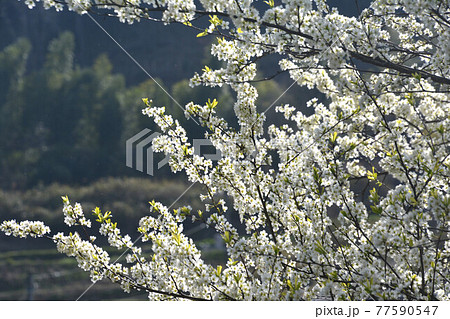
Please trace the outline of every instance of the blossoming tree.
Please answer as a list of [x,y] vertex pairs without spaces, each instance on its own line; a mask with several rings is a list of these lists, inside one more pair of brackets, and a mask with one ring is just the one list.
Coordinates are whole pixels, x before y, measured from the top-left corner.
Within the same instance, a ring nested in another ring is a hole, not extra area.
[[[191,79],[192,85],[230,86],[237,94],[234,110],[240,127],[234,128],[216,114],[217,101],[199,105],[192,102],[185,106],[186,116],[197,119],[207,130],[206,136],[222,154],[221,160],[214,162],[194,153],[185,131],[162,107],[154,107],[151,100],[144,99],[144,112],[160,126],[161,135],[153,141],[155,150],[169,154],[172,171],[185,171],[190,181],[204,185],[205,210],[195,212],[186,207],[171,211],[160,203],[151,202],[151,213],[139,221],[140,240],[152,242],[151,255],[143,254],[136,241],[121,233],[109,212],[103,213],[98,207],[93,211],[101,225],[100,234],[106,237],[111,246],[129,249],[125,265],[113,261],[88,233],[91,223],[78,203],[71,205],[67,197],[63,197],[65,222],[76,230],[69,234],[58,233],[51,235],[50,229],[41,222],[4,221],[0,228],[6,235],[46,237],[54,241],[59,251],[77,259],[80,267],[89,272],[93,281],[107,278],[120,284],[124,290],[137,289],[147,291],[150,299],[231,300],[306,300],[324,298],[335,300],[450,300],[449,243],[450,219],[450,118],[450,2],[446,0],[375,0],[356,17],[342,15],[323,0],[254,1],[250,0],[60,0],[41,0],[46,8],[67,9],[82,13],[105,11],[128,23],[149,19],[200,29],[198,36],[215,36],[217,40],[211,47],[211,54],[225,63],[218,69],[205,68]],[[298,85],[320,91],[326,98],[326,104],[314,98],[307,103],[314,113],[307,116],[289,104],[275,107],[286,118],[283,126],[270,125],[255,103],[258,93],[252,83],[258,80],[256,62],[269,54],[277,58],[280,72],[287,72]],[[223,237],[229,258],[226,265],[214,267],[204,262],[192,239],[183,234],[183,222],[188,218],[214,229]],[[226,202],[218,197],[219,192],[227,193],[242,225],[240,232],[228,219]],[[207,28],[199,28],[202,16],[209,21]],[[25,0],[30,9],[39,0]],[[367,185],[367,194],[356,183]]]

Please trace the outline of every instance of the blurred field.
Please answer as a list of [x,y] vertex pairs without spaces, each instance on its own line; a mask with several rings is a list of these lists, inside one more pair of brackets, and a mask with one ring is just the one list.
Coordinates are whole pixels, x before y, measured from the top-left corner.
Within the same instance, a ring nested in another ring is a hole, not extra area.
[[[140,218],[148,213],[148,201],[154,199],[170,206],[190,185],[172,181],[153,181],[135,178],[117,179],[111,178],[99,181],[91,185],[79,187],[71,187],[59,185],[37,188],[23,192],[8,192],[0,191],[0,221],[9,219],[24,220],[44,220],[51,228],[53,233],[60,231],[68,232],[69,228],[63,224],[63,220],[61,195],[69,195],[72,203],[79,202],[83,205],[85,216],[91,216],[90,211],[97,205],[104,211],[110,210],[123,233],[130,233],[133,239],[137,238],[136,229]],[[92,284],[88,274],[78,268],[75,260],[57,252],[52,241],[44,239],[16,239],[0,234],[0,300],[75,300]],[[146,292],[124,293],[117,284],[105,280],[95,284],[80,300],[146,300]],[[186,230],[204,252],[204,258],[209,262],[215,264],[224,262],[225,254],[211,233],[186,222]],[[195,209],[199,209],[202,203],[197,199],[201,188],[194,186],[180,198],[172,208],[189,204]],[[118,258],[122,252],[115,249],[105,249],[111,254],[111,260]],[[150,245],[143,246],[144,255],[150,253]],[[117,262],[125,263],[125,256]],[[92,231],[95,235],[95,226]]]

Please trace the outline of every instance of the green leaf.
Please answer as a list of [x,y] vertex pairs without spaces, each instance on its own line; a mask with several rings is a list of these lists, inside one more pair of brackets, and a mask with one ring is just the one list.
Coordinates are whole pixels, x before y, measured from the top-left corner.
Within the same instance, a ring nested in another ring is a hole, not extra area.
[[229,231],[225,231],[223,235],[222,236],[222,237],[224,240],[226,244],[230,244],[232,240],[232,239],[231,235]]
[[214,16],[209,15],[210,19],[209,22],[214,25],[216,26],[222,24],[223,20],[217,17],[219,16],[215,15],[212,15]]
[[376,204],[378,204],[380,199],[379,195],[378,194],[376,189],[374,187],[371,191],[370,189],[370,199]]
[[287,283],[287,284],[291,292],[295,291],[294,290],[294,288],[290,280],[288,278]]
[[220,277],[222,272],[222,266],[220,265],[217,266],[216,274],[219,278]]
[[274,251],[275,255],[278,255],[280,252],[279,246],[278,248],[276,245],[274,245],[272,246]]
[[214,98],[214,99],[212,102],[208,97],[208,102],[206,103],[209,109],[213,109],[218,105],[218,101]]
[[65,196],[61,196],[62,200],[63,200],[64,204],[68,205],[70,203],[69,200],[69,199],[67,195]]
[[183,145],[181,147],[183,151],[183,153],[186,157],[188,154],[188,150],[187,146]]
[[227,260],[232,264],[230,265],[235,266],[238,262],[239,261],[234,261],[230,258]]
[[316,182],[319,182],[320,180],[319,170],[315,167],[313,167],[313,177]]
[[372,167],[372,171],[367,171],[367,178],[372,181],[376,181],[377,179],[377,171],[376,173],[374,167]]
[[349,216],[347,212],[343,210],[341,210],[340,213],[341,214],[345,217],[348,218],[348,216]]
[[198,37],[202,37],[207,35],[208,34],[208,30],[206,28],[205,31],[200,33],[195,36]]
[[378,206],[373,205],[371,206],[370,207],[373,213],[378,214],[376,215],[380,215],[382,212],[382,208]]
[[413,73],[412,76],[416,79],[420,81],[421,77],[421,74],[419,73]]
[[330,136],[330,142],[333,144],[335,144],[336,140],[338,135],[337,132],[333,132],[335,133],[331,133]]
[[179,233],[172,232],[172,237],[177,244],[178,245],[180,245],[181,241],[181,237]]
[[414,106],[415,102],[414,97],[413,99],[413,94],[411,93],[407,93],[405,96],[407,100],[410,105]]
[[185,206],[181,208],[181,214],[184,216],[189,215],[191,211],[188,207]]
[[320,254],[325,255],[327,254],[326,251],[320,242],[316,242],[316,246],[314,250]]

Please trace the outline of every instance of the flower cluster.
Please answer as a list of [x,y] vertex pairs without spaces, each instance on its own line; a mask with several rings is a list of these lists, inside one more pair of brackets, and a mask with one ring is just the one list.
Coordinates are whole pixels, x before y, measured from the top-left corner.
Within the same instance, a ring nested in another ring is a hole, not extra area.
[[12,236],[16,237],[25,238],[29,236],[34,238],[39,237],[43,237],[45,234],[50,233],[50,228],[40,221],[31,221],[25,220],[18,223],[14,220],[4,221],[0,226],[0,230],[8,236]]
[[[138,230],[143,241],[151,243],[151,252],[147,258],[127,234],[122,236],[109,212],[93,211],[101,224],[100,234],[106,236],[111,246],[128,249],[127,266],[110,262],[106,253],[90,241],[82,240],[78,233],[53,237],[60,251],[78,259],[80,267],[90,272],[94,281],[104,277],[120,284],[125,291],[132,289],[147,290],[150,299],[235,300],[306,300],[326,298],[336,300],[450,300],[450,151],[450,8],[448,2],[437,0],[375,0],[356,17],[343,15],[324,0],[305,0],[267,1],[265,9],[251,1],[210,1],[166,0],[158,1],[136,0],[124,2],[66,0],[68,9],[83,13],[95,3],[115,12],[121,21],[132,22],[141,19],[158,19],[156,12],[163,23],[180,22],[191,28],[201,16],[209,17],[210,26],[197,36],[217,35],[217,43],[212,45],[211,53],[225,64],[218,70],[206,67],[192,78],[191,85],[230,86],[238,98],[233,108],[239,125],[235,129],[217,115],[218,102],[209,100],[204,106],[189,102],[185,111],[187,116],[197,118],[207,131],[205,135],[224,157],[216,163],[194,153],[185,131],[176,119],[146,99],[143,113],[152,118],[162,132],[153,142],[154,149],[169,156],[172,171],[185,171],[189,180],[203,185],[205,209],[195,212],[186,207],[171,211],[160,203],[151,202],[151,213],[140,221]],[[308,116],[292,105],[277,105],[276,110],[286,119],[282,125],[266,125],[266,114],[257,110],[258,91],[252,83],[258,79],[257,60],[270,55],[278,61],[280,72],[288,72],[295,83],[322,95],[322,103],[316,97],[306,103],[314,112]],[[214,267],[205,263],[192,239],[183,233],[183,224],[188,216],[216,231],[224,241],[229,259],[225,264]],[[21,224],[11,221],[2,223],[1,231],[18,236],[49,232],[40,222]],[[67,225],[91,226],[78,203],[73,208],[64,197],[64,214]],[[43,0],[45,6],[61,9],[59,1]],[[221,194],[232,199],[231,210]],[[26,4],[31,7],[38,1],[27,0]]]
[[63,212],[65,217],[64,219],[64,223],[68,225],[68,226],[79,225],[85,226],[89,228],[91,227],[91,221],[85,218],[81,205],[78,203],[75,204],[75,206],[70,205],[70,204],[69,200],[67,196],[62,197],[64,205]]

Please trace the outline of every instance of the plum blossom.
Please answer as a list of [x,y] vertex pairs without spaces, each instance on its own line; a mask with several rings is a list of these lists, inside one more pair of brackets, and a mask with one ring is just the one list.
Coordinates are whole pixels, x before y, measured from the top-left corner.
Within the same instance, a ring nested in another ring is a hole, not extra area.
[[[189,206],[171,210],[160,203],[150,202],[150,213],[139,221],[139,238],[134,241],[127,235],[122,235],[110,212],[93,211],[100,225],[100,235],[106,237],[110,246],[127,250],[126,265],[111,261],[104,250],[94,244],[95,237],[83,237],[77,232],[66,235],[59,233],[52,237],[59,251],[77,259],[80,267],[89,272],[93,281],[105,278],[120,284],[124,291],[135,289],[146,290],[150,300],[182,299],[206,300],[450,300],[450,237],[450,49],[450,8],[448,2],[436,0],[375,0],[356,17],[343,15],[324,0],[292,0],[267,2],[265,8],[252,1],[135,0],[126,2],[101,0],[66,0],[65,8],[84,14],[94,6],[116,15],[120,21],[130,23],[149,18],[166,23],[178,22],[202,31],[205,25],[196,25],[200,17],[207,17],[210,24],[197,36],[216,36],[210,53],[224,63],[217,70],[206,66],[192,77],[190,85],[229,86],[236,94],[234,112],[239,126],[233,127],[216,113],[217,101],[208,101],[204,106],[191,102],[185,106],[185,116],[197,118],[206,131],[205,135],[223,155],[216,163],[194,153],[184,128],[161,106],[154,106],[151,100],[145,98],[143,114],[153,119],[162,133],[153,142],[154,150],[168,154],[172,172],[184,171],[189,181],[202,184],[204,209],[194,212]],[[284,124],[274,125],[258,107],[258,91],[252,82],[259,80],[257,61],[266,56],[276,58],[280,73],[287,72],[295,83],[324,96],[306,101],[313,114],[307,115],[295,105],[275,105],[276,111],[284,116]],[[225,264],[213,266],[205,262],[194,241],[183,232],[188,219],[217,231],[225,244],[228,260]],[[0,227],[5,234],[20,237],[45,235],[51,231],[41,222],[4,221]],[[80,204],[73,205],[64,197],[64,220],[70,226],[87,229],[92,224],[84,215]],[[39,1],[47,8],[62,9],[61,3],[49,0],[28,0],[24,3],[32,9]],[[144,255],[137,241],[147,242],[152,246],[150,255]],[[239,226],[233,224],[230,215],[241,222]],[[223,193],[232,201],[223,200]]]

